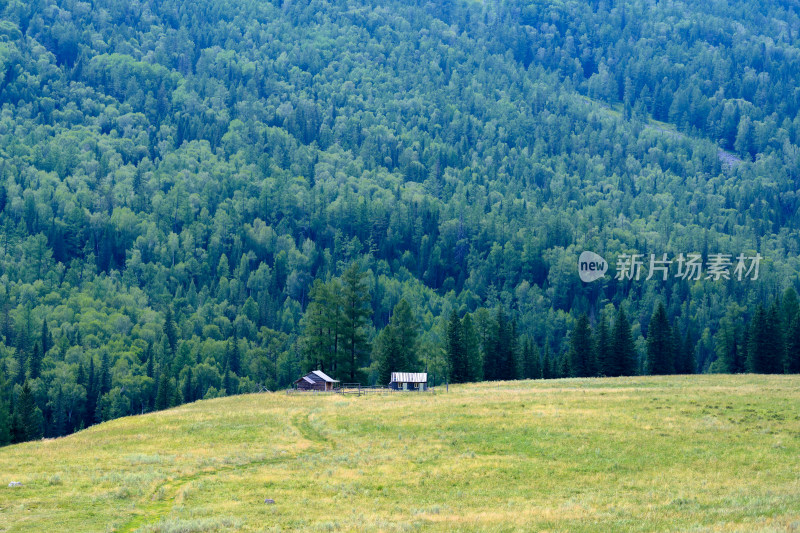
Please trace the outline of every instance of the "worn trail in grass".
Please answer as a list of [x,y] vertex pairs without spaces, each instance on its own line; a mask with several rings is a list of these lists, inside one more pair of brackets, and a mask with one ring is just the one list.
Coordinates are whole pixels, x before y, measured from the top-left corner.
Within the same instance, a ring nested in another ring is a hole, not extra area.
[[[62,439],[29,443],[0,449],[0,531],[347,531],[525,531],[653,531],[792,531],[800,528],[800,376],[691,376],[492,383],[451,387],[449,393],[354,397],[311,395],[260,394],[200,402],[164,412],[112,421]],[[11,480],[22,481],[22,488],[6,488]],[[264,505],[264,498],[275,498],[275,505]]]

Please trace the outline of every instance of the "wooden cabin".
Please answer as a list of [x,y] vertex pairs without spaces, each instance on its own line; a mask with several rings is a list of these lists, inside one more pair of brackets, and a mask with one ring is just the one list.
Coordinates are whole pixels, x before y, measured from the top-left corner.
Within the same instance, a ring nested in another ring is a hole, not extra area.
[[428,387],[428,382],[427,373],[419,373],[391,372],[391,380],[389,384],[389,388],[396,390],[425,391]]
[[338,385],[339,381],[333,379],[320,370],[315,370],[300,378],[294,382],[295,386],[298,390],[308,390],[333,391]]

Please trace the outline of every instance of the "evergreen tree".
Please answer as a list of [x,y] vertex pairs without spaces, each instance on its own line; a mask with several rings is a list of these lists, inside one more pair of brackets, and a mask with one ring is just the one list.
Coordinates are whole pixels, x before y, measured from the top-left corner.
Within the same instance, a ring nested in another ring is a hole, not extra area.
[[48,320],[44,319],[42,324],[41,339],[42,355],[45,356],[52,346],[52,337],[49,331],[47,321]]
[[63,391],[61,387],[59,387],[54,404],[52,408],[53,414],[53,435],[57,437],[66,435],[67,431],[67,425],[66,410],[63,395]]
[[692,374],[696,373],[697,363],[695,353],[695,344],[692,340],[691,334],[688,330],[683,339],[682,349],[683,365],[683,370],[685,374]]
[[457,312],[453,310],[450,316],[447,327],[446,336],[446,347],[445,351],[448,364],[449,381],[452,383],[464,383],[467,379],[467,358],[461,321],[458,316]]
[[12,415],[10,405],[5,399],[0,399],[0,447],[12,443]]
[[767,350],[769,355],[767,373],[776,374],[785,372],[786,351],[785,334],[779,301],[775,300],[770,307],[767,314],[767,336],[768,346]]
[[608,366],[611,371],[608,376],[623,376],[636,375],[637,362],[637,358],[630,325],[621,306],[617,311],[612,332],[611,347],[611,353],[608,359],[614,363]]
[[99,378],[99,390],[100,394],[107,394],[111,389],[111,378],[109,357],[107,352],[104,352],[101,359],[101,364]]
[[342,276],[342,296],[343,306],[341,334],[343,345],[343,355],[340,374],[352,382],[361,382],[361,368],[365,362],[364,358],[369,354],[369,344],[367,340],[365,329],[372,311],[370,305],[371,298],[364,279],[365,275],[358,263],[352,263],[345,271]]
[[764,374],[783,373],[783,355],[784,347],[779,324],[772,322],[778,319],[774,304],[769,311],[765,310],[762,304],[759,304],[751,321],[748,336],[748,345],[747,368],[749,372]]
[[542,375],[543,379],[552,379],[554,376],[553,370],[553,366],[550,355],[550,350],[549,343],[545,342],[543,355],[542,360]]
[[159,376],[158,388],[155,400],[155,410],[163,410],[169,407],[172,395],[170,388],[170,380],[168,374],[164,369],[160,369]]
[[523,365],[523,377],[526,379],[542,379],[542,373],[538,350],[530,338],[526,336],[523,341],[522,355]]
[[720,329],[715,336],[717,356],[720,361],[720,368],[722,372],[734,374],[745,371],[744,364],[744,359],[741,353],[741,344],[737,327],[726,317],[722,319]]
[[605,313],[601,313],[595,330],[594,343],[594,351],[596,358],[597,375],[602,376],[610,376],[614,372],[611,355],[611,337]]
[[659,302],[650,321],[647,338],[647,354],[646,369],[649,374],[654,375],[664,375],[674,373],[674,353],[673,338],[663,303]]
[[190,403],[196,400],[194,393],[195,391],[193,376],[193,372],[191,367],[187,366],[185,369],[185,377],[183,383],[182,391],[183,399],[183,403]]
[[38,342],[34,344],[34,346],[31,355],[28,359],[28,376],[30,380],[36,379],[40,376],[41,368],[42,356],[40,348]]
[[419,366],[417,351],[417,335],[418,323],[411,310],[410,305],[402,298],[395,306],[391,315],[389,324],[383,329],[376,339],[375,352],[375,358],[378,363],[379,383],[388,383],[392,372],[412,372],[417,370]]
[[12,442],[12,421],[13,419],[9,395],[7,393],[9,385],[3,368],[0,365],[0,447],[8,444]]
[[386,384],[390,382],[392,372],[398,372],[405,371],[404,360],[401,351],[399,335],[395,327],[390,323],[378,334],[375,344],[375,359],[378,364],[378,382],[381,384]]
[[582,314],[578,319],[572,332],[570,339],[569,362],[569,374],[573,377],[589,377],[592,373],[594,366],[594,356],[592,346],[592,334],[589,323],[589,320],[586,314]]
[[800,313],[797,313],[793,318],[787,332],[786,368],[786,372],[794,374],[800,373]]
[[461,326],[463,338],[463,346],[465,351],[466,367],[466,380],[470,382],[478,381],[482,379],[483,367],[480,350],[480,340],[472,318],[470,314],[466,314],[461,322]]
[[177,352],[177,343],[178,339],[177,328],[173,315],[172,306],[167,306],[165,313],[165,317],[163,327],[163,331],[166,337],[170,352],[174,356]]
[[43,435],[43,418],[41,410],[36,405],[31,391],[27,381],[23,385],[23,386],[17,401],[15,415],[20,432],[19,437],[19,442],[40,439]]
[[88,427],[94,423],[96,414],[97,400],[99,392],[99,387],[95,370],[94,362],[94,358],[90,356],[89,368],[87,374],[86,401],[86,409],[84,413],[84,427]]
[[241,361],[238,337],[235,331],[233,337],[229,338],[226,349],[226,363],[231,373],[239,376],[241,372]]

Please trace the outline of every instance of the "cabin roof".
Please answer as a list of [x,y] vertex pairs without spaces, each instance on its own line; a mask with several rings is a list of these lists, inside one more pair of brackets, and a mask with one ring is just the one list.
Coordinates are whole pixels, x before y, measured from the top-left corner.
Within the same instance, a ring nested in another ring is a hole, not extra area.
[[314,374],[318,377],[322,379],[324,381],[334,383],[338,383],[339,381],[333,379],[321,371],[319,370],[315,370],[310,373],[310,374]]
[[391,372],[391,382],[408,383],[425,383],[428,381],[427,377],[427,373],[419,373],[397,372]]

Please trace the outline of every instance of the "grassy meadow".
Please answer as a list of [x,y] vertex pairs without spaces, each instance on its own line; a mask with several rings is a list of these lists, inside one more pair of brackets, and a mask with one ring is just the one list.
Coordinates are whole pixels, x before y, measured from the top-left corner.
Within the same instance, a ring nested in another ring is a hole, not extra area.
[[[529,381],[452,386],[435,394],[402,393],[380,396],[258,394],[204,401],[163,412],[115,420],[61,439],[32,442],[0,449],[0,531],[142,531],[146,532],[263,531],[800,531],[800,376],[711,376],[703,376]],[[7,488],[10,481],[22,481],[23,487]]]

